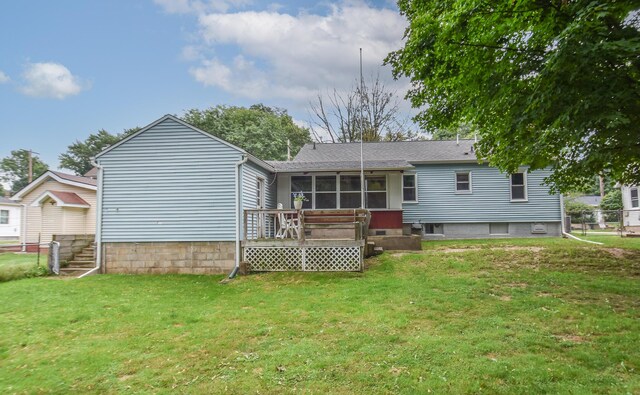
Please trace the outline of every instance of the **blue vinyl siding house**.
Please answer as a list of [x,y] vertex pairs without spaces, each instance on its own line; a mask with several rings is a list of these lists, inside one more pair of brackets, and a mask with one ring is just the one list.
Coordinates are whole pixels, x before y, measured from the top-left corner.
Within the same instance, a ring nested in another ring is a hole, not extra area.
[[360,186],[360,144],[306,144],[292,161],[264,161],[171,115],[167,115],[97,155],[95,160],[98,170],[97,257],[104,273],[217,273],[229,271],[240,261],[243,210],[260,208],[275,209],[280,203],[286,210],[292,207],[291,193],[303,192],[308,199],[304,209],[332,209],[359,208],[363,189],[367,208],[371,211],[370,235],[382,236],[421,235],[425,238],[446,238],[559,236],[561,232],[561,197],[550,193],[542,182],[548,171],[529,172],[525,169],[513,175],[508,175],[479,162],[475,156],[472,140],[363,143],[365,186]]
[[99,154],[95,159],[99,169],[98,214],[96,240],[99,246],[98,256],[105,272],[163,273],[167,272],[190,273],[216,273],[231,270],[239,256],[238,238],[242,231],[239,213],[242,208],[257,208],[257,178],[264,179],[264,199],[266,205],[272,206],[274,201],[273,170],[271,166],[240,149],[170,115],[167,115]]

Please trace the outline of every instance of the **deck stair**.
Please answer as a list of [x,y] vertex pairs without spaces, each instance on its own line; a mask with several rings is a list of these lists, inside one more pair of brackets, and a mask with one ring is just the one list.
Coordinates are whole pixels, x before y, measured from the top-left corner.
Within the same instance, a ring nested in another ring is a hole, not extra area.
[[67,276],[79,276],[93,269],[96,265],[95,260],[95,244],[93,244],[88,247],[83,248],[79,253],[74,254],[73,258],[69,261],[67,266],[60,268],[60,274]]

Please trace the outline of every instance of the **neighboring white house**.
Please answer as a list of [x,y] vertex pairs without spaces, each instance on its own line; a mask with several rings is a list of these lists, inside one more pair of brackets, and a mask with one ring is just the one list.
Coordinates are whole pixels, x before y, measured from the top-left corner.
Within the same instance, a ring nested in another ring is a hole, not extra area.
[[625,227],[640,227],[640,202],[639,197],[640,186],[634,185],[636,186],[622,186],[621,188],[624,212],[623,219]]
[[0,197],[0,240],[18,240],[20,236],[21,222],[21,205],[17,202],[8,198]]

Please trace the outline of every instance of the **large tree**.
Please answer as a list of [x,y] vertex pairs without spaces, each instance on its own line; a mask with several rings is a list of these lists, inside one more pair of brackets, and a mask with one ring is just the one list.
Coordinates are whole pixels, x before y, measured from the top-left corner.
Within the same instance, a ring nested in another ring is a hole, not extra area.
[[419,136],[412,128],[412,123],[401,115],[398,96],[395,92],[388,89],[378,76],[367,82],[363,80],[354,84],[350,91],[341,93],[335,89],[325,94],[318,94],[314,102],[310,103],[311,122],[311,130],[317,140],[322,141],[327,140],[333,142],[349,142],[360,141],[360,135],[364,141],[394,141],[414,139]]
[[78,175],[83,175],[89,171],[93,166],[91,163],[92,158],[109,146],[114,144],[131,134],[141,129],[139,127],[128,129],[119,134],[112,134],[103,129],[94,134],[90,134],[88,138],[83,141],[77,140],[72,144],[68,146],[67,151],[59,156],[60,163],[60,167],[71,170]]
[[640,0],[615,1],[607,0],[523,0],[488,2],[484,0],[399,0],[399,10],[409,20],[404,47],[390,54],[386,61],[393,66],[395,75],[411,77],[413,85],[407,95],[413,105],[422,109],[416,120],[428,128],[448,128],[467,121],[478,129],[481,139],[477,146],[478,154],[504,171],[514,171],[522,164],[535,169],[551,166],[554,172],[547,181],[559,191],[574,189],[604,173],[621,183],[640,183],[640,33]]
[[[11,151],[10,156],[3,158],[0,162],[0,170],[2,174],[0,178],[3,181],[11,184],[11,192],[13,195],[29,184],[29,151],[24,149]],[[48,165],[35,156],[32,156],[32,173],[34,179],[49,169]]]
[[311,141],[308,129],[296,125],[284,109],[268,107],[258,103],[248,108],[242,107],[220,105],[203,110],[195,109],[188,110],[181,118],[187,122],[207,132],[241,148],[261,159],[268,160],[287,160],[287,141],[290,141],[291,154],[295,155],[304,144]]

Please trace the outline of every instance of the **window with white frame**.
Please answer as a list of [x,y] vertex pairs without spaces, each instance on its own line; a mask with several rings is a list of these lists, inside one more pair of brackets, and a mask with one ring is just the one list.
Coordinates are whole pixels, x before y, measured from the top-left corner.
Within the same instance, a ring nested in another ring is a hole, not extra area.
[[294,193],[302,193],[306,198],[302,206],[303,209],[313,209],[313,180],[312,176],[291,176],[291,207],[293,207]]
[[527,201],[527,187],[526,172],[518,172],[510,175],[510,193],[512,201]]
[[471,172],[467,171],[459,171],[455,173],[455,182],[456,184],[455,189],[456,193],[472,193]]
[[366,208],[378,209],[387,207],[387,200],[386,177],[385,175],[380,175],[376,176],[365,176],[366,188]]
[[[360,208],[361,204],[361,190],[360,175],[311,175],[307,176],[292,176],[290,192],[293,206],[293,194],[303,193],[307,200],[303,204],[303,208],[310,209]],[[367,175],[365,179],[365,204],[367,208],[387,208],[387,179],[385,175]]]
[[361,205],[361,182],[360,175],[340,175],[340,208],[359,208]]
[[8,224],[9,222],[9,210],[0,210],[0,224]]
[[417,174],[403,174],[403,202],[417,202]]
[[634,187],[630,189],[631,206],[632,208],[636,208],[640,207],[639,201],[639,197],[638,188],[636,187]]
[[315,177],[315,209],[330,209],[337,208],[337,179],[335,175],[319,176],[321,175]]

